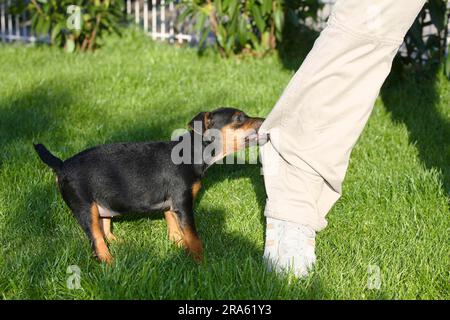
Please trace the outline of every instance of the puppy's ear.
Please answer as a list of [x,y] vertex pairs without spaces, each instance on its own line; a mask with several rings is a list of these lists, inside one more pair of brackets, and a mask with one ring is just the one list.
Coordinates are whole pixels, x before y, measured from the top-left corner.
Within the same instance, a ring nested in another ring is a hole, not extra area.
[[211,127],[211,116],[210,112],[202,112],[198,114],[188,123],[188,128],[192,130],[194,130],[194,122],[201,122],[202,126],[202,133]]

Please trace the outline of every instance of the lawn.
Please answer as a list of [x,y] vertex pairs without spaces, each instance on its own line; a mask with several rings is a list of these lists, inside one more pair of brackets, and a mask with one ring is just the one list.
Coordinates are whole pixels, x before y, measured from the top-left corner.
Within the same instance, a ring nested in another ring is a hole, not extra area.
[[[110,268],[99,264],[92,258],[88,242],[57,191],[52,172],[39,161],[32,147],[32,142],[42,142],[59,157],[66,158],[90,146],[109,142],[169,139],[173,129],[183,128],[197,112],[221,106],[237,106],[251,115],[266,116],[294,72],[275,55],[258,60],[252,58],[223,60],[212,54],[199,56],[195,50],[153,42],[139,33],[129,32],[122,39],[112,38],[96,54],[68,55],[56,49],[18,45],[0,45],[0,295],[4,299],[243,299],[249,298],[266,299],[449,299],[449,248],[450,140],[450,83],[437,73],[425,76],[393,75],[382,90],[371,118],[353,153],[342,197],[330,213],[328,227],[317,236],[317,266],[307,279],[294,280],[268,272],[262,261],[264,229],[263,216],[265,193],[259,165],[215,165],[209,171],[195,205],[199,233],[205,244],[205,263],[198,266],[167,240],[165,222],[161,213],[116,220],[114,233],[123,241],[110,247],[116,261]],[[81,289],[67,288],[67,267],[77,265],[81,271]],[[379,267],[381,283],[379,289],[368,289],[368,282]]]

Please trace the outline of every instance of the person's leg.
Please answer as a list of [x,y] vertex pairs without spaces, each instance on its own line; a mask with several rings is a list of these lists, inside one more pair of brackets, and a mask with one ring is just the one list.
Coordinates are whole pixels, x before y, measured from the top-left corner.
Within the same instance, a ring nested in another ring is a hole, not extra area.
[[[314,237],[308,230],[319,231],[326,226],[325,216],[342,193],[342,183],[347,169],[351,151],[366,123],[380,89],[391,68],[392,61],[406,33],[426,0],[338,0],[334,7],[326,28],[322,32],[302,65],[292,79],[259,131],[270,134],[270,141],[262,147],[262,158],[267,197],[265,214],[269,219],[265,253],[265,257],[273,264],[278,262],[279,269],[285,269],[290,263],[298,275],[303,275],[315,260],[314,253],[300,246],[312,246]],[[302,231],[288,226],[292,223],[308,227]],[[286,235],[287,232],[308,233],[307,237]],[[286,246],[298,247],[296,256],[295,250],[287,250]],[[269,223],[278,220],[286,223]]]

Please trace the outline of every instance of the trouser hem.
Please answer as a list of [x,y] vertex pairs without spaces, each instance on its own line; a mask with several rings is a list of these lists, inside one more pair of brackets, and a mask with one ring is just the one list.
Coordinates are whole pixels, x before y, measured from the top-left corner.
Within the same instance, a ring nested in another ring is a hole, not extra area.
[[299,224],[311,227],[316,232],[323,230],[327,226],[327,222],[324,217],[320,217],[315,213],[308,214],[308,213],[303,211],[302,208],[286,208],[288,207],[282,208],[279,205],[276,209],[267,199],[264,215],[267,217]]

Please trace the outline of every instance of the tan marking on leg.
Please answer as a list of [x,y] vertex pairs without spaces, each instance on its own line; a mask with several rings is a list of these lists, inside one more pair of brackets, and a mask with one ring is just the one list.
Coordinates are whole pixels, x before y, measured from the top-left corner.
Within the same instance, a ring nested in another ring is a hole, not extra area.
[[197,235],[188,227],[186,227],[183,233],[184,237],[184,241],[188,254],[191,255],[196,262],[201,263],[203,260],[203,245],[201,241]]
[[196,181],[192,186],[192,193],[193,199],[195,199],[198,193],[201,188],[201,181],[199,180],[200,181]]
[[111,218],[101,218],[101,226],[105,239],[110,243],[116,241],[118,241],[114,234],[111,231],[111,225],[112,223]]
[[203,246],[201,241],[196,234],[192,231],[190,227],[187,227],[183,229],[180,226],[179,221],[175,212],[170,211],[166,211],[165,216],[167,223],[168,227],[169,239],[173,242],[179,246],[185,247],[188,254],[192,256],[194,260],[200,263],[203,259]]
[[166,211],[165,214],[165,218],[167,223],[168,233],[169,240],[173,242],[178,246],[184,246],[183,239],[183,233],[179,225],[177,217],[175,212],[171,211]]
[[91,206],[91,228],[92,236],[94,243],[94,248],[96,257],[102,262],[109,264],[111,264],[113,259],[109,251],[104,239],[102,230],[100,224],[100,218],[97,205],[94,201]]

